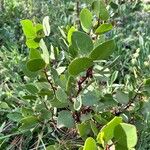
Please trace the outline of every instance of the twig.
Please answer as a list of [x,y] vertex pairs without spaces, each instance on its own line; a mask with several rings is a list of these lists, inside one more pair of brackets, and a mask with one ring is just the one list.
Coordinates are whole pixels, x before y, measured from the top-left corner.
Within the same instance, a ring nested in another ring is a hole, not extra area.
[[117,117],[118,116],[124,112],[131,106],[133,105],[131,104],[135,102],[133,101],[135,101],[137,97],[139,92],[141,89],[143,85],[143,81],[138,88],[134,97],[124,106],[119,109],[120,110],[114,113]]
[[40,142],[43,136],[45,125],[45,123],[42,127],[42,129],[39,135],[38,134],[38,139],[36,147],[36,150],[38,150]]
[[47,70],[45,68],[44,73],[46,78],[52,89],[55,95],[55,92],[56,88],[54,87],[52,82],[51,81],[48,77]]
[[78,87],[77,96],[76,97],[79,95],[83,88],[82,86],[85,81],[89,78],[92,78],[93,76],[93,71],[92,73],[93,69],[93,66],[89,68],[86,73],[86,76],[80,78],[78,82]]

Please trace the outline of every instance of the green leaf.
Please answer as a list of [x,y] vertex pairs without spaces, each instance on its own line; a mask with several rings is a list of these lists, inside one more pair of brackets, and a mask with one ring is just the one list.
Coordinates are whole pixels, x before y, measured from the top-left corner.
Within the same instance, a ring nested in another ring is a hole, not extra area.
[[68,69],[70,74],[75,76],[76,75],[77,75],[82,72],[84,71],[93,65],[93,62],[90,58],[84,57],[80,58],[75,58],[69,65]]
[[96,142],[95,141],[92,137],[88,137],[85,142],[83,150],[97,150]]
[[105,23],[101,25],[96,29],[95,33],[98,34],[102,34],[107,32],[111,30],[112,30],[113,27],[111,23]]
[[51,106],[53,107],[60,108],[64,108],[68,107],[69,104],[65,103],[61,103],[57,98],[54,98],[54,99],[50,101]]
[[75,33],[76,29],[73,25],[69,30],[67,36],[67,40],[69,43],[70,45],[71,42],[71,38],[74,31]]
[[79,133],[82,138],[87,138],[88,135],[91,131],[91,127],[89,122],[84,122],[80,124],[77,124],[77,128]]
[[76,89],[75,91],[76,85],[76,81],[74,77],[73,76],[69,76],[67,82],[66,86],[66,90],[68,95],[76,95],[77,93]]
[[95,136],[97,136],[99,132],[97,126],[96,128],[96,123],[95,125],[94,121],[91,120],[90,122],[91,128]]
[[74,123],[75,123],[73,118],[71,112],[64,110],[60,112],[59,112],[57,120],[57,124],[58,128],[66,127],[69,128],[73,128],[74,127]]
[[46,88],[42,88],[38,93],[39,96],[47,96],[45,95],[49,96],[52,96],[53,95],[53,91]]
[[80,17],[81,25],[83,29],[85,32],[89,32],[92,26],[92,13],[86,8],[82,9],[82,10],[80,14]]
[[28,20],[22,20],[21,23],[23,30],[23,31],[25,35],[28,39],[32,39],[36,37],[36,29],[33,24],[32,21],[27,19]]
[[122,118],[120,117],[114,117],[112,120],[103,127],[97,137],[97,141],[101,144],[102,144],[106,143],[114,137],[114,130],[116,126],[122,122]]
[[113,83],[113,81],[114,83],[117,78],[119,73],[118,71],[114,71],[111,77],[110,82],[112,85]]
[[22,107],[21,112],[23,117],[25,117],[32,116],[34,113],[32,109],[28,107]]
[[102,20],[106,20],[109,19],[109,13],[106,7],[104,0],[100,0],[100,5],[99,9],[100,11],[99,16]]
[[28,130],[34,128],[38,123],[38,118],[34,116],[29,116],[24,118],[20,121],[22,124],[22,126],[18,129],[21,130]]
[[150,86],[150,78],[146,78],[148,79],[144,79],[143,83],[145,84],[143,85]]
[[35,49],[30,49],[29,58],[30,59],[37,59],[37,58],[41,59],[41,54],[39,50]]
[[108,41],[107,41],[103,43],[98,46],[91,52],[90,57],[91,59],[96,60],[103,60],[108,58],[114,51],[116,46],[115,45],[115,41],[114,40],[110,40]]
[[55,145],[48,145],[50,146],[46,147],[46,150],[56,150],[55,147]]
[[27,39],[26,44],[28,47],[28,48],[35,49],[39,47],[39,43],[37,42],[33,39]]
[[41,39],[39,45],[42,50],[43,53],[42,56],[46,64],[49,64],[49,60],[50,56],[49,58],[49,53],[46,45],[43,39]]
[[27,63],[27,67],[29,70],[30,71],[35,72],[45,68],[46,65],[44,60],[42,59],[31,59],[33,60],[29,60]]
[[11,112],[13,113],[9,113],[7,116],[9,119],[15,122],[19,122],[22,118],[22,117],[21,113],[16,112]]
[[72,43],[73,49],[79,53],[80,54],[85,56],[86,55],[90,53],[93,49],[93,42],[89,35],[88,35],[85,33],[79,31],[75,31],[74,33],[73,31],[72,38]]
[[32,95],[27,95],[22,97],[23,99],[32,100],[36,100],[38,98],[36,96]]
[[9,109],[10,108],[6,102],[0,102],[0,109]]
[[116,98],[119,103],[122,104],[127,104],[129,101],[129,95],[127,93],[121,92],[123,91],[118,90],[116,94]]
[[40,112],[40,119],[42,120],[46,119],[44,120],[50,120],[52,117],[52,112],[50,112],[50,111],[46,109],[42,109]]
[[36,94],[38,91],[37,87],[35,85],[31,84],[26,84],[25,87],[29,93],[30,92],[32,94]]
[[37,76],[37,72],[32,72],[28,70],[27,66],[25,61],[23,61],[20,65],[21,70],[23,71],[24,75],[30,78],[35,78]]
[[74,109],[77,111],[79,111],[82,106],[82,101],[81,96],[78,96],[74,101]]
[[95,92],[89,91],[88,92],[82,95],[82,102],[84,106],[93,106],[95,103],[96,105],[99,100],[97,97]]
[[35,26],[36,30],[36,34],[37,33],[43,30],[43,28],[42,24],[36,24]]
[[97,0],[92,3],[92,8],[97,16],[97,17],[101,17],[99,18],[105,21],[109,19],[109,13],[106,7],[104,0]]
[[62,103],[67,103],[68,102],[68,98],[67,95],[63,89],[59,87],[56,92],[56,98]]
[[49,36],[50,32],[50,27],[49,20],[49,16],[45,16],[47,17],[44,17],[43,22],[43,28],[45,36]]
[[115,3],[111,1],[110,4],[110,5],[114,10],[118,9],[118,5]]
[[137,142],[137,134],[136,127],[134,125],[123,123],[121,123],[115,127],[114,133],[114,137],[118,144],[124,147],[127,147],[129,149],[134,148]]

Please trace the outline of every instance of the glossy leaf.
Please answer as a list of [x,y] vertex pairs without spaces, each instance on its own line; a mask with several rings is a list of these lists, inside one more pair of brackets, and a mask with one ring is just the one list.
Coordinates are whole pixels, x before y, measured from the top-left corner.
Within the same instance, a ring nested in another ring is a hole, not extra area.
[[27,39],[26,44],[28,47],[29,48],[35,49],[39,47],[39,43],[37,42],[33,39]]
[[82,28],[85,32],[89,32],[92,26],[92,13],[86,8],[82,9],[82,10],[80,14],[80,20]]
[[122,122],[122,118],[120,117],[114,117],[112,120],[103,127],[97,137],[97,141],[101,144],[106,143],[114,137],[114,130],[116,126]]
[[102,60],[107,59],[115,50],[116,45],[115,47],[115,41],[114,40],[110,40],[108,41],[107,41],[103,43],[98,46],[91,52],[90,57],[91,59],[96,60]]
[[134,125],[124,123],[120,123],[119,125],[115,127],[114,133],[114,137],[118,144],[128,148],[129,149],[134,148],[137,142],[137,133],[136,129]]
[[93,42],[89,35],[88,35],[85,33],[79,31],[75,31],[74,33],[73,31],[72,38],[72,46],[75,52],[76,50],[77,52],[77,53],[85,56],[86,55],[90,53],[93,49]]
[[27,67],[29,70],[30,71],[35,72],[45,68],[46,65],[44,60],[42,59],[31,59],[33,60],[29,60],[27,63]]
[[36,37],[36,29],[33,24],[32,21],[27,19],[28,20],[22,20],[21,22],[22,28],[24,33],[27,38],[32,39]]
[[102,34],[107,32],[111,30],[112,30],[113,27],[111,23],[105,23],[101,25],[96,29],[95,33],[98,34]]
[[75,76],[76,75],[77,75],[82,72],[84,71],[93,65],[93,61],[90,59],[86,57],[81,57],[83,58],[77,58],[72,61],[69,65],[68,69],[70,74]]
[[92,137],[88,137],[85,142],[83,150],[97,150],[96,142],[95,141]]
[[39,50],[35,49],[30,49],[29,55],[29,59],[35,59],[39,58],[40,59],[41,58],[41,54]]
[[73,25],[69,30],[67,35],[67,39],[70,45],[71,42],[71,38],[74,31],[75,33],[76,29]]

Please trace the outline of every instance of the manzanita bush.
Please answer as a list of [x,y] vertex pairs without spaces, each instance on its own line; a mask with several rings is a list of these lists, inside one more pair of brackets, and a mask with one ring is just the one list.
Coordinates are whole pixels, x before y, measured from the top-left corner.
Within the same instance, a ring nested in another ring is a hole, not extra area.
[[[59,149],[107,150],[115,149],[116,150],[130,150],[135,148],[137,141],[137,132],[135,126],[128,123],[125,113],[133,109],[132,103],[136,99],[137,93],[130,94],[130,95],[122,91],[119,87],[115,88],[113,84],[118,75],[118,72],[114,72],[112,76],[108,70],[114,65],[117,60],[117,57],[113,62],[108,60],[110,57],[117,48],[115,43],[115,39],[109,39],[106,35],[113,27],[109,13],[103,0],[96,0],[91,5],[91,7],[83,8],[79,15],[80,23],[73,26],[68,26],[64,29],[59,29],[61,30],[64,47],[59,46],[53,46],[53,43],[49,43],[47,37],[50,36],[49,16],[44,17],[42,24],[34,22],[30,20],[22,20],[21,22],[22,28],[26,38],[26,46],[30,49],[28,59],[22,67],[25,75],[30,78],[29,83],[25,85],[26,93],[22,98],[26,99],[24,108],[22,106],[22,113],[19,130],[23,132],[26,131],[38,132],[37,150],[41,142],[44,149],[50,150]],[[49,131],[55,137],[46,148],[42,139],[44,134]],[[143,85],[141,83],[139,90]]]

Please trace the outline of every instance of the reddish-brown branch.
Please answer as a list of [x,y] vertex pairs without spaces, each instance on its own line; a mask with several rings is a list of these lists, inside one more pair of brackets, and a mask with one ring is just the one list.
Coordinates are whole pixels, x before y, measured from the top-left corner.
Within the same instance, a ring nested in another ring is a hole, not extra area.
[[51,81],[48,77],[47,70],[45,68],[44,73],[46,78],[52,89],[55,95],[56,87],[54,87],[53,83]]
[[83,84],[86,80],[87,81],[88,78],[92,78],[93,76],[93,67],[90,67],[86,72],[86,76],[80,78],[78,82],[77,81],[78,86],[77,97],[79,95],[83,88]]
[[117,111],[114,112],[115,115],[118,116],[123,113],[129,108],[130,108],[136,99],[138,95],[138,94],[141,89],[143,85],[143,83],[141,83],[137,90],[135,95],[126,105],[122,107]]

